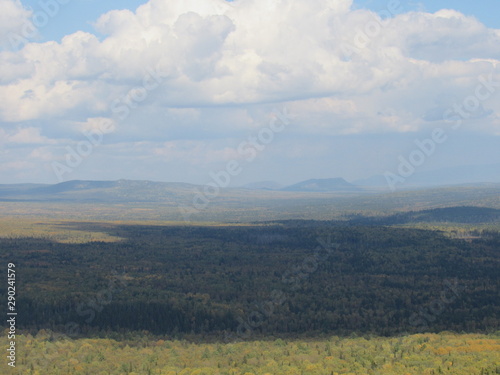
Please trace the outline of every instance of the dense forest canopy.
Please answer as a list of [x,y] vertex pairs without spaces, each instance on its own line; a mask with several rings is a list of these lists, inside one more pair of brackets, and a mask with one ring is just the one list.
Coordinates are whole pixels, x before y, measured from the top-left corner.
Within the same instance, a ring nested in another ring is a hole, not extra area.
[[194,343],[183,340],[167,340],[142,334],[132,335],[119,341],[108,338],[54,340],[53,332],[41,331],[35,336],[25,335],[19,337],[19,349],[22,355],[15,369],[8,368],[0,361],[0,372],[20,375],[82,375],[86,374],[127,375],[275,375],[279,374],[294,375],[402,375],[494,375],[500,373],[498,354],[500,350],[500,339],[498,335],[463,334],[420,334],[393,338],[363,337],[345,338],[334,336],[325,339],[299,340],[272,339],[237,343]]
[[66,224],[82,230],[100,230],[123,240],[114,242],[93,241],[86,243],[64,244],[47,239],[33,238],[0,238],[2,260],[16,263],[18,267],[19,309],[31,312],[19,322],[21,328],[35,332],[40,329],[68,332],[75,337],[110,331],[147,331],[173,338],[193,335],[201,337],[218,337],[231,340],[274,335],[282,337],[325,334],[348,335],[352,333],[385,335],[446,330],[474,332],[490,332],[498,329],[500,312],[499,286],[500,234],[485,230],[473,241],[452,238],[439,231],[371,225],[349,225],[344,222],[288,221],[243,226],[107,225],[96,223]]
[[[125,374],[191,375],[416,374],[490,375],[500,373],[498,332],[500,311],[499,284],[499,210],[465,205],[424,210],[347,212],[329,220],[272,220],[241,223],[195,223],[91,220],[81,221],[39,217],[0,218],[0,260],[16,265],[16,307],[20,313],[16,322],[17,361],[15,369],[0,362],[1,373],[44,375]],[[117,211],[100,206],[93,214],[116,215]],[[0,298],[7,299],[6,289],[1,289]],[[6,329],[1,338],[10,343]]]

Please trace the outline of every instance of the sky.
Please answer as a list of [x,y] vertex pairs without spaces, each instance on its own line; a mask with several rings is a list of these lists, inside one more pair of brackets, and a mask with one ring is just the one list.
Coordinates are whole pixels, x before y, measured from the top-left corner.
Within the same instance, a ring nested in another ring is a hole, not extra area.
[[0,0],[0,183],[54,183],[77,179],[96,180],[141,179],[202,184],[229,176],[229,187],[266,179],[288,184],[311,178],[342,177],[352,182],[381,174],[393,188],[411,182],[413,174],[461,166],[500,164],[500,25],[498,0],[469,1],[327,0],[300,1],[296,0],[142,0],[40,0],[34,1]]

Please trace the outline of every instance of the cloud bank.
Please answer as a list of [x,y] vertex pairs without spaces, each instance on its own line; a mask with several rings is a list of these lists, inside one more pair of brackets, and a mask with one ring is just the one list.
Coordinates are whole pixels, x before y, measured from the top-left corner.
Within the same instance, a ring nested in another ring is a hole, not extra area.
[[[500,30],[489,29],[476,19],[452,10],[442,10],[436,13],[405,12],[397,1],[389,1],[387,9],[380,13],[353,8],[351,0],[316,0],[305,2],[290,0],[238,0],[230,2],[219,0],[151,0],[134,11],[118,10],[102,15],[95,23],[96,34],[79,32],[66,36],[61,42],[31,43],[16,51],[5,48],[0,52],[0,130],[4,135],[3,154],[14,170],[16,157],[39,166],[39,160],[61,160],[67,145],[79,140],[95,119],[109,119],[116,124],[115,131],[104,139],[102,152],[118,159],[125,149],[140,150],[142,159],[168,162],[188,154],[184,162],[193,166],[201,160],[222,161],[233,154],[230,149],[242,137],[267,122],[273,108],[285,106],[296,116],[289,136],[313,140],[329,136],[422,132],[441,123],[447,110],[474,93],[480,76],[495,84],[500,82]],[[483,101],[465,125],[470,131],[494,136],[499,134],[500,94]],[[31,15],[17,0],[0,0],[3,11],[0,32],[3,36],[19,28]],[[49,173],[43,166],[40,173]]]

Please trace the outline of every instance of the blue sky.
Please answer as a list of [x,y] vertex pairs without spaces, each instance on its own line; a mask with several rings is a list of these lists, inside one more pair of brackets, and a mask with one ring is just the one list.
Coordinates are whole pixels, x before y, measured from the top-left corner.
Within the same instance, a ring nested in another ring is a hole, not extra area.
[[[71,0],[68,4],[60,5],[60,11],[56,18],[40,31],[43,36],[43,40],[59,40],[66,35],[73,33],[80,30],[88,32],[94,32],[93,23],[103,14],[115,9],[129,9],[134,10],[139,6],[148,1],[136,0],[122,0],[118,1],[104,0]],[[27,7],[29,7],[35,11],[43,10],[41,0],[23,0],[22,3]]]
[[[344,177],[350,181],[391,173],[401,180],[412,181],[397,171],[403,160],[414,159],[416,173],[466,165],[500,164],[500,26],[498,1],[404,1],[390,20],[378,18],[393,0],[318,0],[311,2],[292,0],[235,0],[154,0],[142,1],[72,0],[47,16],[41,1],[0,0],[0,183],[29,182],[53,183],[73,179],[141,179],[205,183],[213,171],[222,170],[233,160],[245,167],[230,183],[235,186],[258,180],[275,180],[284,184],[310,178]],[[286,129],[275,133],[270,125],[285,108],[293,115]],[[444,131],[446,142],[432,140],[438,130]],[[31,24],[36,22],[38,35],[26,34]],[[429,138],[434,144],[431,151],[422,148]],[[260,144],[250,143],[256,136]]]
[[[401,0],[400,3],[405,11],[418,10],[429,12],[435,12],[441,9],[455,9],[467,15],[473,16],[489,27],[496,28],[500,28],[500,19],[497,14],[500,10],[500,3],[496,0],[483,0],[479,1],[461,0],[429,0],[423,1],[413,0],[409,1]],[[389,1],[385,0],[358,0],[354,3],[360,7],[364,7],[378,11],[385,9]]]
[[[43,40],[59,40],[65,35],[81,30],[89,32],[94,32],[93,23],[103,14],[111,10],[118,9],[127,9],[134,10],[139,6],[147,2],[147,0],[122,0],[118,1],[108,0],[72,0],[68,4],[61,6],[60,16],[58,16],[56,22],[52,22],[42,29]],[[473,16],[489,27],[496,28],[500,28],[500,17],[498,17],[500,6],[498,0],[483,0],[479,1],[461,0],[444,0],[410,1],[400,0],[401,7],[404,11],[419,10],[433,12],[446,8],[455,9],[467,15]],[[388,0],[357,0],[353,3],[355,7],[366,8],[376,11],[381,11],[387,8]],[[23,0],[22,2],[26,7],[30,7],[35,11],[42,9],[40,0]]]

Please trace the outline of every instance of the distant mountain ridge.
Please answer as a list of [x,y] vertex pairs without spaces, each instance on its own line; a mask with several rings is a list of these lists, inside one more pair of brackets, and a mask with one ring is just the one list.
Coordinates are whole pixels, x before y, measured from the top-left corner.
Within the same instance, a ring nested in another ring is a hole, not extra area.
[[286,191],[292,191],[299,192],[297,191],[310,192],[330,192],[353,191],[361,191],[362,189],[355,185],[348,182],[342,178],[331,178],[327,179],[311,179],[294,184],[279,190]]
[[285,186],[274,181],[263,181],[245,184],[241,188],[256,190],[270,190],[279,191],[302,192],[334,192],[357,191],[362,190],[357,186],[348,182],[342,178],[328,178],[326,179],[311,179],[299,182],[291,185]]
[[[187,198],[192,199],[193,195],[203,190],[204,186],[177,182],[159,182],[139,180],[123,180],[110,181],[74,180],[53,184],[22,184],[0,185],[0,200],[9,201],[68,201],[91,202],[173,202]],[[304,181],[285,187],[271,181],[266,181],[249,184],[239,188],[220,188],[220,192],[225,191],[238,195],[245,196],[245,191],[254,190],[256,194],[262,194],[266,191],[270,192],[295,192],[299,193],[334,192],[350,192],[361,191],[361,189],[341,178],[334,178],[330,179],[313,179]]]
[[[9,202],[60,202],[93,203],[159,203],[171,206],[186,206],[190,207],[201,202],[213,202],[222,200],[228,204],[247,203],[253,200],[274,202],[301,199],[334,199],[355,195],[360,199],[375,194],[380,194],[393,200],[399,195],[380,189],[350,183],[342,178],[331,178],[327,179],[311,179],[281,188],[270,181],[237,188],[229,187],[225,188],[219,187],[215,195],[206,185],[199,185],[177,182],[159,182],[139,180],[93,181],[72,180],[56,184],[0,184],[0,201]],[[500,184],[481,185],[475,187],[488,191],[496,191]],[[457,191],[467,192],[475,186],[460,187],[456,186]],[[405,191],[412,192],[407,189],[401,189],[400,194],[406,195]],[[426,191],[419,187],[415,192],[418,196],[417,190]],[[401,205],[407,204],[401,200]]]
[[48,185],[36,188],[30,191],[36,193],[61,193],[71,191],[81,191],[86,190],[112,188],[117,186],[121,183],[118,181],[93,181],[74,180],[60,183],[53,185]]
[[26,183],[23,183],[19,184],[0,184],[0,196],[12,195],[16,195],[21,193],[26,192],[32,191],[37,188],[41,188],[46,187],[52,185],[44,184]]
[[129,180],[105,181],[93,181],[73,180],[51,185],[33,184],[5,185],[0,185],[0,200],[9,201],[64,201],[87,202],[163,202],[167,201],[174,202],[177,198],[181,198],[192,194],[196,185],[184,183],[171,183],[147,181]]
[[[343,179],[316,180],[312,179],[278,190],[238,188],[223,188],[213,189],[213,185],[197,185],[182,183],[125,180],[113,181],[69,181],[54,185],[32,184],[0,185],[0,216],[8,215],[10,210],[26,214],[54,216],[62,215],[73,218],[91,217],[99,220],[105,217],[120,220],[125,217],[153,220],[215,221],[226,222],[256,221],[281,219],[315,219],[328,220],[334,219],[366,220],[352,215],[368,210],[376,214],[383,213],[392,214],[417,208],[421,210],[457,206],[473,206],[500,209],[500,184],[477,187],[457,187],[405,190],[391,192],[354,187]],[[463,222],[479,220],[490,222],[497,220],[497,213],[467,209],[457,211],[446,211],[401,215],[393,218],[382,215],[387,222],[394,220],[398,222],[416,222],[420,220],[445,221],[459,220]],[[380,218],[375,216],[372,220],[379,224]]]

